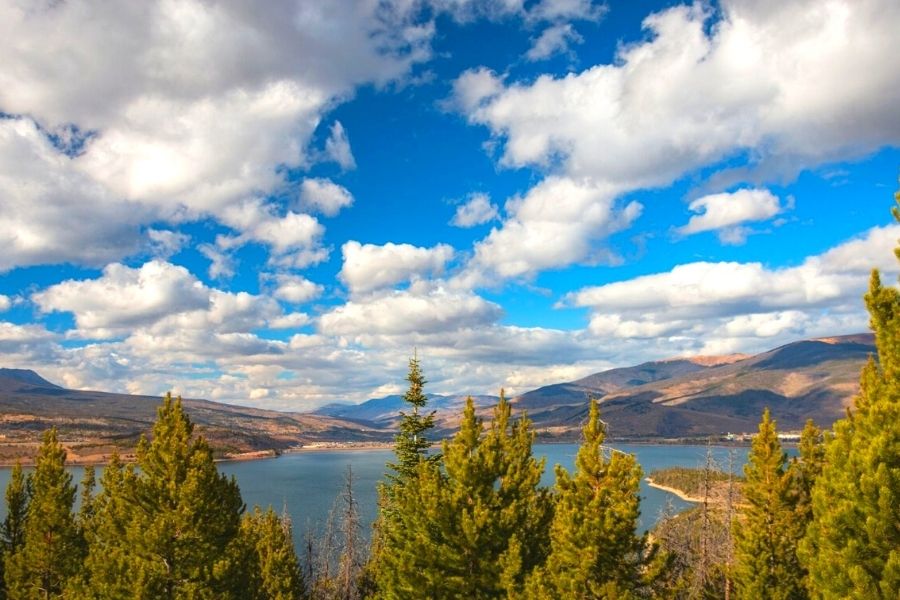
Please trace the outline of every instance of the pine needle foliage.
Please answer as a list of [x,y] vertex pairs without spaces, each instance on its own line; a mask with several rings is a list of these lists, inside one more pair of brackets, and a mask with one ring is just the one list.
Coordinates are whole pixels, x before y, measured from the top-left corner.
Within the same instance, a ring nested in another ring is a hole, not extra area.
[[66,452],[58,439],[57,430],[53,428],[45,433],[37,456],[35,468],[30,477],[30,496],[27,516],[25,520],[21,546],[7,557],[5,573],[8,597],[13,600],[60,598],[69,580],[77,573],[81,565],[83,545],[73,512],[76,490],[71,474],[65,470]]
[[737,598],[749,600],[801,600],[808,597],[804,583],[804,572],[797,556],[797,545],[803,533],[803,524],[798,522],[791,479],[787,469],[787,457],[782,449],[770,411],[766,409],[753,440],[747,466],[745,464],[744,505],[740,517],[734,524],[735,556],[734,582]]
[[[826,599],[895,599],[900,597],[900,293],[895,286],[883,286],[877,270],[872,273],[868,292],[865,298],[876,343],[877,359],[871,358],[861,372],[860,392],[846,418],[834,425],[834,437],[827,444],[824,466],[812,492],[812,521],[802,545],[802,555],[810,574],[809,581],[814,597]],[[894,206],[893,215],[900,222],[900,211]],[[894,252],[900,260],[900,247]],[[895,196],[900,205],[900,192]]]
[[614,451],[608,454],[603,445],[606,434],[596,401],[591,400],[588,421],[583,430],[583,440],[576,457],[575,471],[571,474],[561,466],[556,466],[555,511],[550,532],[550,552],[544,567],[540,568],[528,582],[526,598],[545,599],[612,599],[637,598],[649,592],[647,577],[653,554],[645,537],[637,534],[637,523],[639,516],[639,488],[642,472],[633,455]]

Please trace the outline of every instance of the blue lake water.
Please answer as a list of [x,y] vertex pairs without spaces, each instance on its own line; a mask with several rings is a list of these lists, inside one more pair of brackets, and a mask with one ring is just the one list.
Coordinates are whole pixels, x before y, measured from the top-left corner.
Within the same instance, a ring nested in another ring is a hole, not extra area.
[[[372,523],[376,516],[376,485],[384,476],[385,464],[394,457],[391,450],[330,450],[292,453],[269,459],[240,462],[219,463],[220,471],[236,477],[246,506],[273,506],[278,512],[285,508],[293,521],[297,548],[307,528],[321,526],[327,518],[335,499],[342,487],[347,466],[352,466],[354,486],[363,523]],[[706,447],[685,445],[613,445],[618,450],[635,454],[646,474],[657,469],[674,466],[699,467],[705,463]],[[691,505],[668,493],[641,483],[641,529],[653,526],[669,501],[676,511]],[[543,480],[544,485],[552,485],[554,480],[553,466],[559,463],[571,471],[578,446],[574,444],[537,444],[534,448],[535,456],[546,458],[547,467]],[[728,448],[714,447],[711,452],[721,469],[728,465]],[[739,473],[747,457],[748,448],[736,448],[734,468]],[[9,467],[0,470],[0,490],[5,490],[10,474]],[[76,483],[82,478],[83,468],[71,467]],[[5,516],[5,504],[0,501],[0,520]]]

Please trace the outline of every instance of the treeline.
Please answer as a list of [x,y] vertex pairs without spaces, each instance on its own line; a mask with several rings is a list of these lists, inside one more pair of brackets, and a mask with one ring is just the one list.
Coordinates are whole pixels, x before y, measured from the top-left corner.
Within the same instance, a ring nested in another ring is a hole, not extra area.
[[208,443],[196,435],[178,400],[165,399],[149,439],[140,441],[134,466],[114,460],[104,469],[97,494],[92,469],[86,469],[79,510],[75,512],[76,487],[65,467],[65,453],[53,430],[46,434],[33,472],[28,476],[16,467],[6,492],[8,515],[0,527],[4,587],[0,596],[11,599],[385,599],[637,599],[641,598],[836,599],[895,599],[900,597],[900,291],[883,285],[874,271],[866,301],[879,355],[865,366],[854,408],[825,436],[810,422],[804,430],[797,460],[787,460],[768,410],[764,413],[745,468],[741,503],[725,502],[725,510],[707,507],[669,519],[652,534],[638,534],[640,467],[633,456],[604,447],[606,431],[595,402],[591,401],[573,471],[556,466],[556,483],[550,488],[539,485],[545,462],[533,456],[534,431],[526,416],[515,417],[503,394],[487,424],[468,400],[458,432],[437,449],[432,447],[433,412],[428,411],[420,363],[412,359],[393,463],[379,490],[379,512],[369,549],[363,549],[351,480],[339,500],[336,523],[318,537],[310,536],[299,554],[292,544],[291,523],[270,510],[246,511],[236,483],[217,472]]

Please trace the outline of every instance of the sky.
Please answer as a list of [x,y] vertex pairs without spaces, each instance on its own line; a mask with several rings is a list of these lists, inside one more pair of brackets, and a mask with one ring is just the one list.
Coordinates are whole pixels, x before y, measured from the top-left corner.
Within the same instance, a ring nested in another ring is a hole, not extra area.
[[329,402],[355,402],[402,391],[409,356],[419,356],[432,393],[516,393],[619,366],[679,356],[758,352],[799,339],[865,332],[868,320],[862,300],[873,266],[893,285],[900,271],[893,254],[900,232],[890,213],[900,173],[900,4],[893,0],[726,0],[707,2],[552,0],[150,0],[138,2],[0,0],[0,366],[34,369],[52,381],[74,388],[157,395],[167,392],[280,410],[309,410]]

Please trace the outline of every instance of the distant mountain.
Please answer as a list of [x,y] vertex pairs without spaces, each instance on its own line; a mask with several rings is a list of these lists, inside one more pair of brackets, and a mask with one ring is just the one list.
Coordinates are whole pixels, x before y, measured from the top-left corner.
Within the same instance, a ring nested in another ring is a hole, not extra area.
[[782,430],[801,428],[807,417],[827,427],[841,417],[858,389],[859,371],[869,356],[875,352],[873,336],[866,334],[795,342],[755,356],[702,357],[651,362],[633,367],[602,372],[577,381],[546,386],[514,398],[512,404],[527,409],[537,428],[547,436],[574,436],[586,416],[588,399],[594,397],[600,401],[602,418],[607,422],[612,437],[620,438],[705,436],[730,432],[753,432],[764,408],[769,407]]
[[[808,417],[827,428],[844,413],[858,389],[859,371],[875,349],[871,334],[798,341],[754,356],[739,355],[669,359],[596,373],[582,379],[545,386],[511,399],[515,408],[526,409],[541,440],[576,440],[586,416],[589,398],[597,398],[612,439],[684,438],[754,431],[764,407],[770,408],[781,430],[800,429]],[[93,456],[117,450],[128,453],[153,422],[160,398],[64,389],[30,370],[0,369],[0,462],[34,453],[41,431],[57,425],[73,456]],[[220,456],[251,451],[280,450],[301,444],[337,442],[382,442],[392,440],[399,413],[405,406],[401,396],[393,395],[356,404],[330,404],[310,413],[287,413],[187,399],[183,405]],[[466,395],[429,395],[430,409],[436,410],[436,439],[449,435],[457,428]],[[473,396],[480,415],[488,417],[496,396]]]
[[[402,395],[390,395],[385,397],[368,400],[359,404],[349,404],[335,403],[323,406],[312,413],[317,415],[335,417],[377,428],[390,428],[395,427],[400,411],[409,410]],[[467,395],[448,395],[428,394],[428,410],[436,410],[436,423],[439,429],[453,428],[465,404]],[[472,395],[476,407],[488,407],[497,403],[498,396]]]
[[48,381],[40,376],[33,370],[0,368],[0,389],[6,391],[25,386],[29,386],[33,388],[62,389],[58,386]]
[[[32,370],[0,369],[0,463],[33,456],[41,432],[53,426],[58,428],[73,459],[103,456],[115,450],[125,454],[133,450],[140,435],[148,432],[161,402],[160,397],[131,395],[66,389],[47,381]],[[224,404],[203,400],[185,399],[182,404],[200,431],[208,438],[217,455],[222,456],[258,451],[278,451],[302,444],[337,442],[385,442],[392,438],[392,432],[330,416],[279,412]]]

